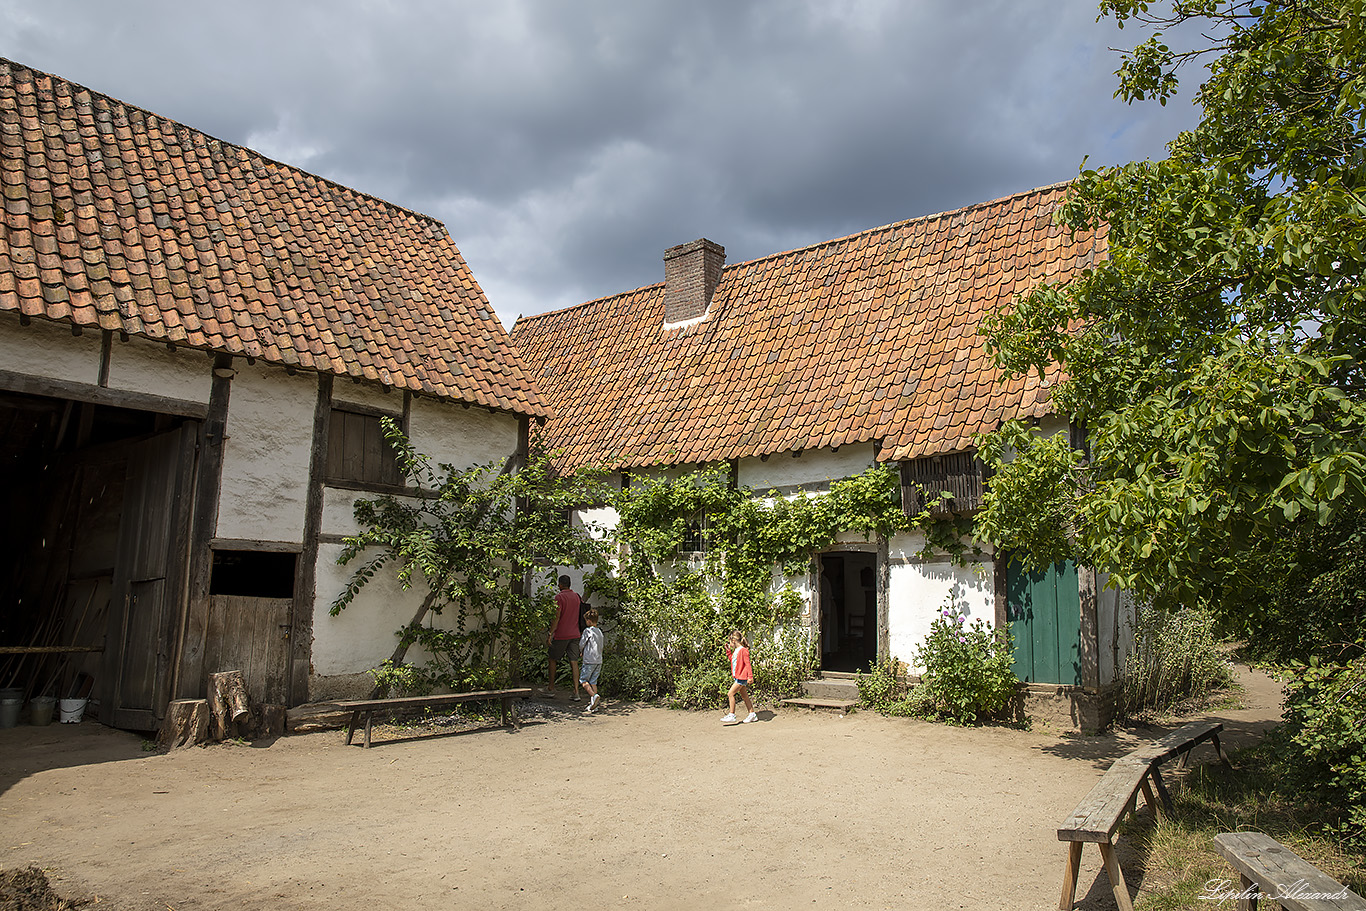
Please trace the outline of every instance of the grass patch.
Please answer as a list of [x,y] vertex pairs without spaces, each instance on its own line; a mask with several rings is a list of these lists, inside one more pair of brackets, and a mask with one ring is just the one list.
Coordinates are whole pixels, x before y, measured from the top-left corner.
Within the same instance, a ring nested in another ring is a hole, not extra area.
[[1231,880],[1237,887],[1237,875],[1217,852],[1212,839],[1220,832],[1251,830],[1264,832],[1359,894],[1366,894],[1366,855],[1345,850],[1333,839],[1316,834],[1324,824],[1331,822],[1333,816],[1283,785],[1284,777],[1271,746],[1266,744],[1234,753],[1235,771],[1216,764],[1193,767],[1183,784],[1173,791],[1175,813],[1154,825],[1145,817],[1130,817],[1120,831],[1146,857],[1145,872],[1137,906],[1138,911],[1203,908],[1213,911],[1219,905],[1199,900],[1210,880]]

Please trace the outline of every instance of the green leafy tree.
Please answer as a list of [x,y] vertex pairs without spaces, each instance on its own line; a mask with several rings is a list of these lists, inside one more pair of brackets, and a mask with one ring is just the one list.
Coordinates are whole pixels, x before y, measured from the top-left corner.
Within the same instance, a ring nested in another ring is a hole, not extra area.
[[[334,617],[349,606],[377,573],[394,571],[403,590],[423,585],[428,592],[412,620],[398,632],[399,643],[387,666],[401,666],[409,646],[419,642],[438,662],[429,677],[443,678],[439,682],[471,688],[502,682],[516,669],[517,648],[534,645],[547,627],[552,609],[551,589],[556,566],[589,566],[603,561],[602,546],[583,529],[567,522],[568,509],[604,499],[600,476],[588,471],[566,476],[555,471],[550,456],[534,444],[524,464],[516,458],[461,471],[448,464],[434,465],[429,457],[416,452],[394,422],[385,419],[385,433],[416,496],[357,500],[354,513],[362,531],[347,538],[339,562],[344,565],[360,561],[349,583],[330,608]],[[428,613],[453,615],[455,620],[438,627],[423,624]]]
[[[1122,60],[1117,95],[1128,101],[1173,98],[1181,65],[1208,60],[1207,77],[1195,96],[1202,113],[1199,125],[1171,142],[1167,159],[1081,172],[1059,215],[1074,230],[1108,232],[1109,257],[1066,285],[1043,284],[984,325],[986,340],[1007,373],[1058,376],[1053,399],[1060,412],[1088,431],[1089,454],[1012,423],[983,441],[982,453],[996,473],[978,527],[984,538],[1025,552],[1038,565],[1066,555],[1115,573],[1115,582],[1161,603],[1215,602],[1237,612],[1269,584],[1264,567],[1299,525],[1325,523],[1366,501],[1366,405],[1363,401],[1363,267],[1366,257],[1366,4],[1359,0],[1178,0],[1157,14],[1139,0],[1103,0],[1101,14],[1156,30]],[[1183,24],[1213,38],[1185,50],[1173,50],[1162,35]]]

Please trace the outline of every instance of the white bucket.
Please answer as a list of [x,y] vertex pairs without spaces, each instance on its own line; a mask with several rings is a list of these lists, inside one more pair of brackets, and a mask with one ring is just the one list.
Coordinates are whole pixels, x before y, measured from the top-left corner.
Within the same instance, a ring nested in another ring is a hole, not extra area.
[[59,700],[60,723],[79,723],[84,715],[88,699],[80,698],[64,699]]

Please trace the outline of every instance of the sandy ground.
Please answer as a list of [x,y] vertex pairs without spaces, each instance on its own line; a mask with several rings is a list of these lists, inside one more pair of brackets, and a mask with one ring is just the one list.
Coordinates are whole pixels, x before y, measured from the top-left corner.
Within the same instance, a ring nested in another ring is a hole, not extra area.
[[[1115,758],[1152,730],[1083,737],[1041,730],[959,729],[859,712],[845,717],[791,710],[761,712],[761,723],[722,728],[718,715],[613,704],[589,717],[575,703],[530,701],[521,730],[483,729],[455,734],[387,739],[369,750],[344,746],[337,730],[290,736],[265,744],[222,744],[164,755],[146,751],[140,738],[91,723],[0,730],[0,869],[40,864],[62,896],[93,899],[110,909],[392,909],[593,907],[658,909],[689,908],[1056,909],[1065,852],[1055,829]],[[1232,746],[1249,743],[1279,716],[1279,689],[1263,675],[1244,671],[1244,708],[1217,712]],[[1114,908],[1097,851],[1084,852],[1078,908]],[[1131,886],[1142,887],[1141,858],[1129,855],[1125,864]]]

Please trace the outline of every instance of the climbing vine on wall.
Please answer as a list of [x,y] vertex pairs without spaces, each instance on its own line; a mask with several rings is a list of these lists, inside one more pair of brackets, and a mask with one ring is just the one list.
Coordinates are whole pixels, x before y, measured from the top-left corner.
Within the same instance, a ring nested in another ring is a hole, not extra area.
[[[899,475],[893,468],[879,464],[856,476],[833,482],[827,492],[786,496],[733,485],[725,466],[705,468],[675,478],[636,476],[612,500],[620,518],[615,532],[621,561],[614,574],[591,574],[585,585],[617,600],[618,620],[626,642],[636,644],[642,661],[659,663],[654,673],[643,674],[660,692],[690,691],[693,678],[719,660],[721,643],[731,628],[751,634],[758,686],[763,690],[767,656],[781,656],[782,677],[791,676],[796,685],[810,668],[810,646],[799,622],[803,601],[783,577],[808,574],[815,554],[834,545],[842,532],[861,534],[869,541],[916,529],[925,534],[927,545],[962,557],[966,527],[950,519],[931,518],[928,511],[911,518],[902,509]],[[795,670],[792,651],[799,641],[805,666]]]

